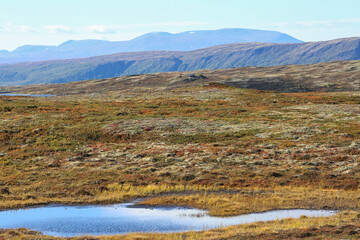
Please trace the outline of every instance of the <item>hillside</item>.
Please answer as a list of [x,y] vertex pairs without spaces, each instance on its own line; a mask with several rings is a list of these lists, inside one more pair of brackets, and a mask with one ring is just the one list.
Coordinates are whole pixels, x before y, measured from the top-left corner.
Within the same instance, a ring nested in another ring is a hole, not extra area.
[[60,59],[79,58],[126,52],[160,50],[185,51],[194,50],[223,44],[251,42],[289,43],[299,43],[301,41],[286,34],[275,31],[256,30],[250,29],[228,28],[230,29],[190,31],[174,34],[166,32],[158,32],[148,33],[128,41],[120,41],[86,40],[71,40],[63,43],[58,46],[26,45],[18,48],[11,52],[5,51],[0,51],[0,63],[14,63]]
[[[122,203],[140,199],[139,204],[155,206],[182,206],[208,209],[211,216],[229,216],[280,209],[329,209],[338,211],[335,216],[320,218],[305,217],[267,222],[262,222],[198,232],[164,234],[156,233],[138,233],[106,237],[90,236],[75,239],[227,239],[313,239],[321,234],[320,239],[356,239],[360,232],[360,92],[320,93],[281,93],[228,87],[218,84],[191,86],[192,81],[184,87],[170,90],[150,88],[151,78],[161,74],[148,75],[149,81],[142,83],[143,91],[132,90],[140,76],[134,76],[127,89],[120,91],[121,81],[109,80],[89,81],[87,87],[94,93],[101,92],[103,86],[113,91],[100,94],[88,94],[43,98],[11,96],[0,96],[0,167],[0,210],[21,208],[26,206],[60,204],[77,205]],[[23,229],[0,229],[0,239],[58,239]],[[316,69],[301,73],[295,65],[291,72],[302,74],[302,78],[316,74]],[[68,89],[84,82],[67,83]],[[223,69],[215,72],[221,80]],[[257,68],[257,74],[261,75],[263,68]],[[326,68],[325,64],[320,64],[317,69]]]
[[138,74],[160,72],[191,71],[203,69],[225,69],[234,67],[255,66],[272,66],[292,64],[309,64],[332,61],[345,60],[355,60],[360,59],[360,38],[347,38],[321,42],[314,42],[291,44],[255,43],[242,43],[218,46],[192,51],[183,52],[169,51],[156,51],[125,53],[87,58],[28,63],[9,65],[0,65],[0,85],[23,85],[45,83],[61,83],[94,79],[99,79]]
[[218,83],[236,87],[263,90],[274,90],[280,92],[297,92],[320,91],[324,92],[343,91],[360,91],[360,60],[355,61],[342,61],[303,65],[291,65],[272,67],[252,67],[236,68],[217,70],[201,70],[190,72],[173,72],[137,75],[125,76],[116,78],[82,81],[59,84],[53,84],[33,85],[3,88],[4,92],[39,94],[64,95],[82,94],[85,93],[92,94],[96,94],[122,90],[127,91],[146,90],[150,89],[157,90],[170,90],[187,87],[205,86],[209,84]]
[[[311,239],[315,236],[321,239],[353,239],[360,235],[360,83],[360,60],[331,62],[308,65],[290,65],[274,67],[252,67],[148,74],[57,84],[6,87],[1,90],[19,93],[40,93],[62,95],[47,97],[13,96],[0,96],[0,210],[58,204],[64,205],[115,204],[137,201],[138,207],[182,206],[209,210],[209,216],[229,216],[280,209],[300,209],[337,210],[336,215],[318,218],[302,216],[298,219],[290,218],[270,222],[266,221],[204,231],[173,233],[136,233],[124,235],[74,238],[80,239],[221,239]],[[22,229],[0,229],[0,239],[61,239],[44,235],[49,233]],[[283,91],[347,91],[343,92],[320,92],[280,93],[264,89]],[[256,90],[231,87],[225,85],[262,89]]]

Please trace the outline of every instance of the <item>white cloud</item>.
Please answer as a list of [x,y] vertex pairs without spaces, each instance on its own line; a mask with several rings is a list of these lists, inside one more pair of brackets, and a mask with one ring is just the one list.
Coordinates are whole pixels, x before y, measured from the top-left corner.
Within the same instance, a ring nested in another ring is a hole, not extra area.
[[320,21],[307,21],[287,22],[280,22],[276,24],[279,27],[286,27],[290,26],[301,27],[323,27],[328,28],[341,26],[345,24],[356,24],[360,23],[360,18],[355,18],[351,19],[339,19]]
[[34,31],[33,27],[26,25],[22,25],[18,26],[19,31],[22,33],[34,32]]
[[114,34],[118,32],[123,29],[137,28],[150,27],[156,27],[177,26],[189,26],[204,25],[209,24],[205,22],[187,21],[176,21],[174,22],[169,22],[151,23],[145,24],[147,23],[141,24],[134,24],[116,25],[110,26],[112,25],[95,25],[87,26],[87,30],[98,34]]
[[34,28],[28,25],[14,25],[9,22],[7,22],[6,21],[5,26],[0,26],[0,31],[8,33],[27,33],[34,32]]
[[44,26],[43,28],[48,31],[48,32],[52,34],[59,33],[69,33],[71,32],[69,27],[62,25],[46,25],[48,26]]
[[[46,25],[39,29],[34,28],[28,25],[14,25],[10,22],[6,22],[4,25],[0,26],[0,32],[7,33],[18,33],[22,34],[29,33],[35,33],[40,34],[44,33],[57,34],[68,34],[75,33],[71,30],[73,30],[78,34],[84,35],[91,33],[96,35],[98,39],[102,35],[114,35],[119,34],[125,29],[157,28],[163,27],[192,26],[205,25],[209,24],[205,22],[191,21],[175,21],[171,22],[145,23],[135,24],[113,25],[102,25],[100,24],[96,25],[82,26],[71,28],[65,25]],[[87,37],[91,37],[92,35]]]
[[347,19],[337,19],[318,21],[305,21],[283,22],[278,22],[277,24],[269,25],[268,28],[274,29],[288,34],[303,41],[322,41],[341,38],[353,37],[360,36],[360,18],[349,18]]
[[5,26],[5,30],[7,31],[11,31],[12,29],[12,24],[10,22],[6,22]]
[[205,25],[209,24],[205,22],[189,21],[175,21],[173,22],[166,22],[158,23],[140,24],[134,24],[122,25],[121,28],[125,28],[142,27],[146,27],[171,26],[190,26],[201,25]]
[[10,22],[6,22],[4,27],[3,28],[4,31],[8,33],[15,32],[16,32],[15,30],[15,26],[13,26]]
[[112,34],[116,33],[116,27],[114,27],[106,25],[91,25],[93,26],[88,26],[87,29],[93,32],[100,34]]
[[335,20],[319,21],[302,21],[296,22],[296,24],[307,27],[314,27],[318,26],[325,27],[332,27],[344,24],[359,23],[360,23],[360,18],[356,18],[352,19],[339,19]]
[[291,23],[285,22],[279,22],[275,24],[276,26],[281,27],[285,27],[289,25]]

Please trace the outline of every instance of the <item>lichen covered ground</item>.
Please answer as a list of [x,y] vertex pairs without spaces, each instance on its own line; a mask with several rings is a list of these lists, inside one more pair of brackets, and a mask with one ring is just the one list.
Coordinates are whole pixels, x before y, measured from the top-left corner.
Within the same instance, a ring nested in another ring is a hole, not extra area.
[[[205,86],[182,88],[164,91],[144,88],[91,95],[79,95],[45,98],[17,97],[0,96],[0,208],[6,209],[46,203],[105,203],[126,201],[140,197],[150,197],[145,204],[172,204],[194,206],[210,210],[212,215],[229,215],[280,208],[330,208],[355,212],[341,224],[332,226],[326,224],[301,226],[275,232],[267,231],[247,233],[250,240],[262,235],[265,240],[289,236],[295,238],[304,233],[306,237],[311,237],[312,232],[320,231],[323,236],[335,236],[340,228],[347,237],[359,227],[358,215],[360,207],[360,92],[326,93],[281,93],[233,88],[220,84],[210,84]],[[241,238],[233,228],[222,237]],[[11,234],[8,230],[0,233],[0,239]]]

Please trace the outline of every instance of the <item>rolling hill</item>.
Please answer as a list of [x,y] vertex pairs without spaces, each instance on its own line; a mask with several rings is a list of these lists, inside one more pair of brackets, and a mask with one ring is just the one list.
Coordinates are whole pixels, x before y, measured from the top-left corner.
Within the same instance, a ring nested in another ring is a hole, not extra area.
[[242,43],[223,45],[191,51],[154,51],[123,53],[87,58],[62,60],[6,65],[0,65],[0,85],[4,86],[15,85],[22,85],[46,83],[61,83],[94,79],[101,79],[129,75],[160,72],[191,71],[203,69],[224,69],[236,67],[255,66],[275,66],[293,64],[311,64],[323,62],[345,60],[356,60],[360,59],[360,38],[348,38],[321,42],[291,43],[276,44],[272,43]]
[[219,45],[232,43],[257,42],[284,43],[299,43],[301,41],[286,34],[275,31],[271,31],[233,28],[230,29],[191,31],[174,34],[166,32],[154,32],[143,35],[128,41],[118,41],[114,42],[99,40],[78,40],[80,41],[71,40],[63,43],[58,46],[27,45],[20,47],[11,52],[4,50],[0,51],[0,63],[14,63],[74,58],[81,58],[125,52],[161,50],[182,51],[187,51]]
[[1,90],[7,92],[26,94],[66,95],[87,94],[100,94],[108,92],[124,91],[125,92],[146,92],[172,90],[182,88],[221,84],[234,87],[255,89],[260,90],[274,90],[280,92],[309,92],[313,91],[322,92],[355,91],[360,91],[360,60],[355,61],[341,61],[302,65],[291,65],[271,67],[249,67],[225,69],[213,70],[201,70],[190,72],[174,72],[134,75],[115,78],[101,79],[84,81],[72,82],[61,84],[45,84],[22,86],[5,87]]

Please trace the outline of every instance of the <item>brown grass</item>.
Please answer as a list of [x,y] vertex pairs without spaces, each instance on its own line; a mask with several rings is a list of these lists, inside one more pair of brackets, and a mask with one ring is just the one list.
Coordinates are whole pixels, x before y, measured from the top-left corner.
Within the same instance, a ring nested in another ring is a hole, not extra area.
[[70,96],[59,98],[0,97],[0,208],[17,208],[32,205],[54,203],[77,204],[125,202],[140,197],[156,197],[146,200],[147,204],[174,204],[192,206],[210,210],[212,215],[229,215],[280,208],[332,208],[344,210],[359,210],[360,136],[360,93],[318,93],[284,94],[254,90],[239,89],[216,85],[204,87],[192,87],[166,91],[124,91],[91,96]]
[[152,205],[150,206],[162,205],[189,206],[209,210],[210,215],[219,216],[227,216],[243,214],[254,212],[260,212],[277,209],[292,209],[296,208],[311,209],[335,209],[340,210],[345,209],[360,210],[360,200],[359,202],[360,191],[329,190],[325,189],[297,188],[288,188],[284,188],[249,190],[243,190],[239,192],[227,193],[220,193],[222,192],[182,195],[174,195],[150,198],[138,203],[141,205]]

